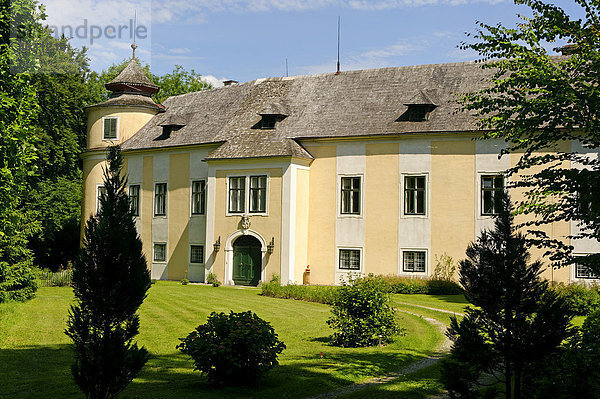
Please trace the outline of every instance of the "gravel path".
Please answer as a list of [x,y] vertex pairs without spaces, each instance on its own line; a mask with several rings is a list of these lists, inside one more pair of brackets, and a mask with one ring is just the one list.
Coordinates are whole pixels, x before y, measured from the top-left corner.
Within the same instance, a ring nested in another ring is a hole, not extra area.
[[415,304],[406,302],[396,302],[403,305],[413,306],[416,307],[430,310],[453,315],[464,316],[464,313],[456,312],[448,310],[441,309],[420,305]]
[[[434,364],[446,355],[450,351],[451,341],[445,335],[447,326],[443,323],[435,319],[431,318],[415,313],[399,309],[394,310],[419,317],[433,325],[442,333],[444,337],[442,341],[436,348],[436,353],[432,355],[407,366],[393,373],[382,376],[371,378],[361,382],[347,386],[341,387],[332,391],[309,398],[310,399],[328,399],[335,398],[346,395],[373,385],[385,384],[405,375],[421,370]],[[407,305],[416,306],[437,311],[454,314],[453,312],[417,305],[413,305],[407,303]]]

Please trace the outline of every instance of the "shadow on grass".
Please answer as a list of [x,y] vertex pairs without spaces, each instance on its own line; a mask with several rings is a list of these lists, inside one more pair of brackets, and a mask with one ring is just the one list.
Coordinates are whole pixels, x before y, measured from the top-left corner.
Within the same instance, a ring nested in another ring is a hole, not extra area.
[[69,345],[54,345],[52,346],[34,346],[5,349],[0,349],[0,398],[56,398],[69,397],[78,398],[82,396],[72,377],[70,369],[73,360],[73,353]]
[[[209,385],[206,377],[193,370],[192,361],[184,355],[177,352],[167,355],[154,356],[146,365],[138,376],[119,397],[124,399],[143,398],[196,398],[200,396],[207,398],[262,398],[267,397],[290,398],[301,398],[315,395],[374,376],[395,372],[404,366],[422,358],[422,354],[401,352],[396,353],[372,351],[368,353],[355,349],[342,353],[331,354],[323,352],[324,357],[320,358],[320,353],[299,358],[286,360],[285,364],[270,370],[257,387],[244,387],[216,388]],[[73,381],[70,370],[74,355],[69,345],[26,347],[14,349],[0,349],[0,398],[81,398],[81,393]]]
[[430,295],[430,297],[438,300],[442,302],[454,303],[459,304],[464,304],[465,306],[470,304],[467,300],[463,294],[459,294],[455,295]]

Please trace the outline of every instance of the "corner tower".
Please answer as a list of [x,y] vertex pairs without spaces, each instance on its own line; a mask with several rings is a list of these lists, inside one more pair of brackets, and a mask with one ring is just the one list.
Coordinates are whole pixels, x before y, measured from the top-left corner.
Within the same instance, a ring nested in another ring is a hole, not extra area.
[[162,107],[154,102],[151,96],[159,91],[158,87],[149,80],[135,58],[135,49],[133,44],[134,52],[132,59],[122,72],[104,86],[111,92],[109,100],[87,107],[87,150],[82,154],[83,162],[82,230],[89,216],[97,210],[99,193],[102,189],[103,175],[103,168],[106,164],[106,149],[110,146],[123,143],[137,133],[153,116],[162,111]]

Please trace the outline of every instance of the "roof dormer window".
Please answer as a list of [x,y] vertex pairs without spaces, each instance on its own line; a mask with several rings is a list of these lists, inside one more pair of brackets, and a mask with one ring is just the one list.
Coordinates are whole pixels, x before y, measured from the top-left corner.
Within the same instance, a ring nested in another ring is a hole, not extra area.
[[416,122],[424,122],[428,120],[431,113],[437,106],[435,101],[432,98],[432,93],[427,93],[422,90],[420,90],[407,102],[403,104],[408,107],[405,112],[396,120],[399,122],[403,121]]
[[163,125],[162,128],[162,133],[159,139],[163,139],[162,140],[170,138],[172,133],[179,130],[183,126],[179,125]]
[[260,124],[260,129],[268,130],[269,129],[275,129],[277,122],[281,119],[276,115],[263,115],[261,121],[259,122]]
[[408,105],[408,109],[401,115],[398,121],[423,122],[428,120],[430,113],[437,107],[434,105],[430,105],[412,104]]
[[274,102],[267,105],[258,113],[261,117],[261,120],[256,124],[252,127],[255,129],[271,130],[276,128],[277,123],[281,121],[286,118],[289,114],[287,107],[283,104],[279,102]]

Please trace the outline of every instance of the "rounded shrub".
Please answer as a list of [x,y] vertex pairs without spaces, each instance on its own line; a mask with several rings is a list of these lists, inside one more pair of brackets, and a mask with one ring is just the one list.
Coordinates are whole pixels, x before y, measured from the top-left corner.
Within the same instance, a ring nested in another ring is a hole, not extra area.
[[596,286],[587,286],[584,284],[558,284],[553,287],[565,301],[572,312],[576,315],[588,315],[600,309],[600,294]]
[[371,346],[383,343],[389,343],[394,335],[402,331],[396,323],[394,312],[390,304],[390,297],[384,280],[380,277],[365,277],[351,280],[335,291],[332,303],[331,316],[327,323],[335,332],[331,338],[334,345],[349,347],[358,347]]
[[192,358],[194,363],[194,369],[199,371],[208,376],[209,382],[218,385],[255,385],[259,381],[263,374],[278,364],[277,356],[287,347],[280,341],[272,326],[251,311],[227,314],[214,312],[210,314],[205,324],[199,326],[185,338],[183,338],[177,348]]

